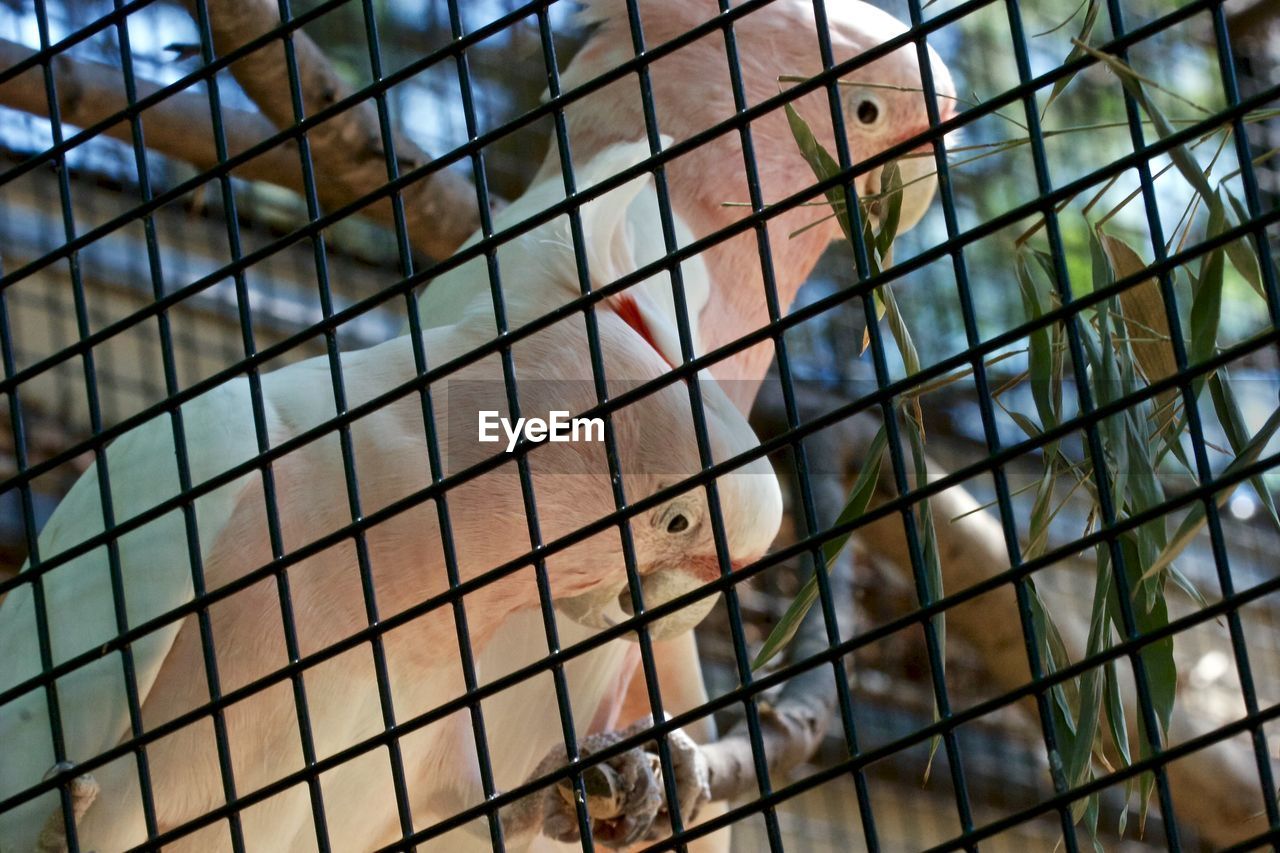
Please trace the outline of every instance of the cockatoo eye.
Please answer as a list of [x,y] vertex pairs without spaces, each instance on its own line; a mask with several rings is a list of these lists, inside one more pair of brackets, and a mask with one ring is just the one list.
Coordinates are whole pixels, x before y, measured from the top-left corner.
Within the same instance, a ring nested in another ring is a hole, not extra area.
[[664,531],[670,535],[686,534],[700,526],[703,513],[703,508],[694,495],[686,493],[670,501],[654,511],[650,518],[650,523],[656,531]]
[[857,118],[860,123],[865,126],[873,126],[879,121],[881,109],[879,105],[874,99],[868,98],[864,98],[858,102],[855,112]]

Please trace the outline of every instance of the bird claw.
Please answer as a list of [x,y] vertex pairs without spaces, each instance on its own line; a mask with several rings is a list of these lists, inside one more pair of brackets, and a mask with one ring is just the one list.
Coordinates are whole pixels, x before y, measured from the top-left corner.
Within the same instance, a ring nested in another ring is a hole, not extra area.
[[[68,784],[72,810],[72,821],[78,823],[98,796],[100,788],[94,777],[88,774],[82,774],[70,780]],[[60,809],[50,815],[42,829],[35,848],[38,853],[62,853],[68,849],[66,826]],[[42,777],[46,779],[75,768],[74,762],[64,761],[56,764]]]
[[[670,834],[671,824],[656,742],[650,742],[585,769],[582,776],[593,840],[606,847],[623,848],[641,840],[654,840]],[[710,796],[707,766],[698,745],[678,728],[666,736],[679,797],[678,808],[683,822],[690,822]],[[577,842],[580,837],[575,790],[570,780],[563,780],[544,795],[543,833],[563,843]],[[652,718],[645,718],[625,730],[590,736],[581,742],[579,752],[583,758],[652,727]]]
[[[707,762],[698,744],[681,729],[675,729],[668,735],[667,740],[678,800],[678,811],[682,825],[687,826],[695,820],[702,807],[710,800],[710,777]],[[670,811],[664,804],[644,840],[655,840],[669,836],[672,832]],[[659,789],[665,792],[659,776]]]

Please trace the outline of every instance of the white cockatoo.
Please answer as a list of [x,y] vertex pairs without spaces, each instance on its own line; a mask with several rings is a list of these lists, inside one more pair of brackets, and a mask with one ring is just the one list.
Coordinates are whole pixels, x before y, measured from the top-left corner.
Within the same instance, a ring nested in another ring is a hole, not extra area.
[[[380,619],[449,590],[439,502],[446,505],[457,572],[464,583],[508,563],[530,563],[468,592],[463,600],[473,653],[486,662],[511,650],[501,638],[509,621],[541,623],[527,507],[514,459],[369,525],[362,535]],[[212,591],[273,561],[273,535],[285,556],[353,523],[340,435],[334,427],[271,463],[278,530],[269,530],[264,476],[255,470],[194,500],[204,581]],[[191,615],[129,644],[144,733],[210,702],[203,648],[212,644],[222,694],[270,676],[288,663],[280,585],[272,575],[209,606],[210,638]],[[116,540],[123,589],[113,593],[108,550],[100,546],[48,570],[41,579],[54,665],[100,646],[119,634],[113,599],[122,598],[133,626],[191,601],[193,580],[182,513],[175,509]],[[688,382],[675,382],[612,414],[618,464],[629,505],[701,471]],[[365,519],[432,485],[422,396],[413,389],[351,421],[348,441]],[[634,556],[650,605],[703,584],[720,574],[706,489],[696,485],[630,519]],[[299,656],[314,653],[369,626],[355,533],[291,564],[283,572]],[[381,637],[396,720],[411,719],[465,693],[454,610],[445,603]],[[576,312],[511,345],[520,415],[547,418],[555,411],[582,413],[597,404],[585,312]],[[540,442],[526,454],[542,543],[551,543],[616,510],[604,443]],[[399,738],[414,825],[420,828],[484,801],[470,723],[461,711]],[[294,683],[283,677],[222,711],[236,794],[247,794],[304,767]],[[368,642],[302,671],[307,721],[318,760],[385,731],[373,655]],[[624,618],[627,581],[621,532],[616,524],[544,557],[552,599],[564,608],[558,621],[584,635]],[[145,746],[158,829],[171,830],[227,802],[212,714]],[[331,849],[357,851],[394,843],[401,833],[387,752],[378,746],[320,776]],[[56,680],[65,759],[82,764],[132,736],[122,656],[114,651]],[[510,412],[500,356],[495,352],[430,383],[444,476],[505,453],[505,443],[478,442],[480,411]],[[191,478],[196,486],[258,455],[249,380],[240,377],[181,406]],[[121,523],[180,493],[171,420],[165,414],[110,443],[106,453],[115,518]],[[74,786],[79,847],[107,853],[147,842],[137,766],[132,753],[85,771],[93,777]],[[508,282],[523,296],[508,307],[513,328],[542,316],[580,291],[571,240],[563,218],[527,233],[504,249]],[[734,565],[760,557],[781,523],[781,494],[767,459],[754,459],[716,478],[723,528]],[[335,417],[330,361],[322,356],[260,376],[267,443],[275,447]],[[38,686],[0,707],[0,802],[37,785],[56,762],[45,690]],[[489,717],[490,748],[500,790],[518,785],[565,741],[536,704]],[[623,303],[604,302],[593,310],[611,397],[671,368]],[[626,206],[651,183],[642,177],[581,208],[585,252],[597,284],[635,267]],[[250,849],[307,850],[318,844],[308,788],[302,782],[238,815]],[[33,587],[20,584],[0,604],[0,692],[26,683],[42,672]],[[350,409],[402,387],[417,376],[410,337],[340,356]],[[49,560],[104,530],[96,466],[77,481],[39,536],[40,558]],[[58,846],[62,817],[56,793],[46,792],[0,814],[0,850]],[[427,362],[434,368],[467,354],[492,336],[492,313],[479,302],[422,336]],[[746,420],[711,379],[699,382],[712,456],[721,462],[757,446]],[[510,850],[526,847],[541,824],[542,802],[528,797],[502,818]],[[582,171],[587,184],[646,157],[647,145],[607,148]],[[222,820],[180,838],[165,849],[222,850],[232,846],[228,825]],[[438,840],[439,850],[488,842],[483,819]],[[600,705],[613,679],[599,679],[596,692],[573,696],[585,711]],[[678,613],[651,626],[658,637],[690,627]],[[525,637],[538,656],[547,653],[545,634]]]
[[[705,353],[768,324],[769,312],[756,232],[747,230],[680,264],[694,356]],[[839,89],[850,155],[854,163],[872,157],[930,128],[916,46],[911,43],[842,77]],[[686,139],[737,114],[724,33],[717,29],[648,65],[654,112],[665,144]],[[685,245],[740,220],[750,209],[725,203],[749,201],[748,174],[740,132],[730,129],[665,165],[676,245]],[[747,105],[777,96],[785,76],[807,77],[823,71],[812,0],[777,0],[736,20],[732,26]],[[631,723],[651,711],[636,645],[615,640],[566,666],[578,730],[589,720],[592,733]],[[578,190],[583,188],[580,165],[616,143],[648,136],[638,75],[631,74],[565,106],[565,115]],[[767,221],[777,304],[785,311],[831,241],[842,237],[835,219],[813,225],[824,213],[802,206]],[[583,21],[596,27],[559,79],[566,93],[636,56],[625,0],[583,0]],[[777,201],[812,184],[814,175],[799,150],[781,108],[751,122],[754,165],[764,203]],[[536,719],[544,731],[535,746],[525,739],[530,726],[512,727],[519,737],[499,741],[499,761],[517,777],[534,767],[540,747],[553,741],[560,722],[550,687],[524,683],[485,703],[486,712],[500,720]],[[830,0],[825,4],[834,62],[844,62],[907,31],[904,23],[861,0]],[[654,645],[664,712],[674,715],[702,705],[707,699],[693,633],[660,638]],[[430,282],[419,299],[423,324],[449,324],[476,300],[490,305],[490,281],[483,261],[474,261]],[[635,316],[667,360],[676,366],[683,360],[670,277],[662,273],[626,290]],[[718,0],[635,0],[648,50],[676,38],[719,14]],[[508,619],[478,663],[484,678],[497,678],[542,657],[541,623],[533,613]],[[739,409],[748,412],[774,353],[767,341],[738,352],[708,368]],[[496,228],[509,226],[564,198],[560,153],[554,141],[532,187],[497,217]],[[648,186],[627,207],[637,263],[644,266],[667,255],[656,191]],[[936,190],[931,156],[900,160],[903,189],[899,233],[921,220]],[[793,102],[820,140],[834,153],[833,123],[825,87]],[[955,86],[939,55],[928,49],[939,120],[955,115]],[[499,250],[506,310],[536,296],[523,290],[528,283]],[[860,196],[879,191],[880,168],[855,181]],[[691,844],[702,850],[727,850],[727,832]],[[699,742],[714,736],[708,720],[688,732]],[[572,626],[560,635],[562,646],[582,637]],[[719,804],[701,810],[704,817],[715,814]]]

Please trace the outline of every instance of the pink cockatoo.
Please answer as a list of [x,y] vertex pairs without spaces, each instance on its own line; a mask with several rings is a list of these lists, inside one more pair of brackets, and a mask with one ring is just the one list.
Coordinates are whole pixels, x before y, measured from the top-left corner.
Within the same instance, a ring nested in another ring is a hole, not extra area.
[[[694,355],[705,353],[767,324],[769,316],[757,237],[750,229],[680,264]],[[916,47],[909,44],[841,78],[840,95],[852,161],[870,158],[930,128]],[[683,140],[736,114],[724,33],[716,30],[648,66],[658,130],[666,139]],[[677,245],[685,245],[740,220],[750,209],[725,204],[750,199],[740,132],[730,129],[665,166]],[[812,0],[777,0],[733,22],[745,97],[750,105],[779,94],[781,76],[812,76],[823,70]],[[633,721],[652,710],[643,679],[637,677],[637,647],[618,640],[566,666],[579,731],[587,720],[593,733]],[[574,168],[615,143],[648,137],[641,89],[634,73],[565,107]],[[777,302],[784,312],[830,242],[842,236],[834,219],[789,236],[823,215],[800,207],[768,221]],[[584,0],[583,20],[597,27],[560,77],[566,93],[636,56],[625,0]],[[777,201],[814,183],[812,172],[799,151],[781,108],[751,122],[756,169],[764,202]],[[834,59],[838,64],[904,33],[906,26],[890,15],[860,0],[830,0],[825,4]],[[681,713],[707,702],[693,633],[688,632],[655,642],[655,660],[665,712]],[[662,273],[626,290],[635,318],[673,366],[683,361],[670,277]],[[490,281],[483,262],[475,261],[432,281],[419,300],[423,324],[449,323],[476,300],[490,304]],[[718,15],[717,0],[636,0],[646,46],[651,49]],[[528,613],[507,621],[479,665],[485,678],[494,678],[536,661],[544,652],[539,619]],[[747,413],[774,354],[767,342],[743,350],[709,368],[738,408]],[[538,748],[552,741],[560,721],[551,689],[524,684],[485,704],[496,719],[543,719]],[[498,217],[497,228],[508,226],[564,198],[560,154],[554,142],[531,188]],[[656,192],[646,187],[627,210],[638,264],[647,265],[667,255]],[[899,161],[904,185],[899,233],[917,224],[936,191],[931,157],[914,157]],[[822,142],[834,152],[833,124],[825,88],[793,102]],[[955,87],[945,65],[930,47],[928,53],[940,120],[953,116]],[[526,282],[498,250],[506,309],[538,296],[522,291]],[[500,741],[513,766],[532,771],[539,751],[521,742]],[[879,190],[879,168],[855,181],[860,196]],[[727,832],[693,844],[709,850],[726,849]],[[714,735],[708,722],[690,730],[702,742]],[[583,636],[571,627],[560,635],[563,646]],[[523,740],[530,727],[513,728]]]
[[[489,661],[508,621],[541,620],[525,500],[514,458],[371,525],[363,534],[372,586],[381,619],[450,589],[439,502],[446,504],[458,577],[466,583],[509,561],[530,564],[468,592],[463,600],[473,652]],[[270,675],[289,663],[279,585],[271,576],[209,606],[210,637],[191,616],[130,644],[143,732],[201,707],[212,699],[202,651],[211,642],[223,695]],[[630,505],[701,470],[687,382],[675,382],[612,414],[620,473]],[[413,389],[353,420],[348,436],[365,519],[432,485],[422,397]],[[634,558],[652,605],[718,577],[720,565],[705,488],[697,485],[630,519]],[[335,427],[271,463],[280,546],[286,555],[352,523],[341,437]],[[284,571],[299,656],[320,651],[370,625],[354,534],[294,563]],[[385,634],[381,640],[396,719],[407,720],[465,694],[455,613],[444,604]],[[527,455],[542,542],[551,543],[616,510],[604,443],[583,440],[539,443]],[[415,826],[425,826],[483,801],[468,715],[460,712],[398,738]],[[222,718],[235,789],[242,796],[304,767],[294,686],[282,678],[225,708]],[[368,642],[301,672],[316,759],[324,758],[385,731],[374,658]],[[580,311],[515,343],[511,350],[522,416],[584,411],[596,404],[586,319]],[[273,561],[264,479],[252,472],[195,500],[203,574],[211,591]],[[552,599],[562,606],[560,622],[589,633],[625,617],[627,582],[621,533],[615,525],[544,557]],[[156,822],[163,833],[227,802],[211,714],[146,746]],[[54,665],[99,646],[118,634],[108,551],[101,546],[52,569],[41,578]],[[331,849],[370,850],[402,837],[388,757],[383,748],[371,748],[320,777]],[[117,546],[129,622],[138,625],[192,599],[192,575],[182,514],[175,510],[120,537]],[[478,441],[481,412],[510,413],[500,357],[493,353],[431,383],[444,476],[504,453],[504,445]],[[66,759],[83,764],[131,735],[121,655],[114,652],[57,679]],[[258,454],[249,383],[237,378],[181,406],[191,477],[196,486]],[[122,522],[180,493],[170,418],[161,416],[116,439],[106,451],[116,518]],[[136,761],[127,753],[74,786],[79,846],[107,853],[147,842]],[[760,557],[781,523],[781,494],[767,459],[753,459],[716,478],[723,529],[734,565]],[[504,250],[524,298],[508,313],[515,326],[538,318],[579,291],[569,233],[558,220],[523,236]],[[330,361],[322,356],[260,377],[268,443],[274,447],[334,418]],[[36,785],[55,762],[45,691],[37,687],[0,707],[0,801]],[[582,208],[584,249],[598,284],[634,268],[631,234],[622,212],[650,183],[641,178]],[[299,784],[238,815],[245,842],[252,849],[313,850],[317,831],[306,785]],[[611,396],[670,370],[667,360],[611,303],[594,310]],[[342,375],[351,409],[402,387],[417,375],[410,337],[340,356]],[[32,586],[11,590],[0,609],[0,692],[38,676],[42,670]],[[45,561],[103,530],[96,466],[76,483],[39,536]],[[59,845],[62,816],[55,793],[45,793],[0,814],[0,849],[20,851]],[[699,382],[712,456],[722,461],[757,447],[746,421],[711,379]],[[491,335],[492,315],[479,302],[450,325],[423,332],[427,364],[438,366],[466,355]],[[508,752],[554,756],[557,744],[526,718],[493,716],[489,750],[502,761]],[[543,800],[528,798],[501,816],[511,850],[528,845],[540,824]],[[166,845],[166,850],[230,850],[228,824],[220,821]],[[608,148],[583,170],[585,179],[611,174],[648,154],[644,146]],[[489,837],[481,820],[439,840],[440,849],[460,850]],[[523,782],[528,770],[519,761],[494,769],[500,788]],[[652,625],[658,636],[688,629],[682,612]],[[601,680],[600,694],[581,697],[598,706],[612,681]]]
[[[930,129],[916,46],[909,44],[840,78],[842,112],[851,161],[861,162]],[[736,115],[724,33],[717,30],[648,65],[658,132],[679,141]],[[678,243],[706,236],[750,214],[746,163],[738,130],[728,130],[668,164],[665,169]],[[747,105],[777,96],[788,85],[779,78],[817,76],[822,70],[813,0],[777,0],[736,20],[732,26]],[[767,324],[769,318],[756,235],[751,230],[720,243],[703,254],[711,285],[701,306],[690,300],[690,313],[702,348],[715,349]],[[644,137],[647,130],[638,78],[631,74],[565,107],[572,156],[586,160],[609,145]],[[785,312],[828,244],[843,237],[834,219],[789,236],[823,216],[810,209],[797,208],[769,220],[768,229],[778,303]],[[776,202],[814,183],[813,173],[799,151],[783,111],[779,108],[750,123],[757,173],[764,203]],[[561,76],[561,88],[566,92],[635,57],[626,0],[585,0],[584,19],[598,27]],[[837,65],[903,34],[908,28],[893,16],[861,0],[827,0],[825,7],[833,58]],[[719,14],[718,0],[636,0],[645,43],[649,49],[676,38]],[[710,368],[740,409],[748,411],[773,356],[771,345],[763,343],[741,351]],[[899,166],[904,186],[899,233],[909,230],[925,215],[936,189],[933,159],[927,156],[902,159]],[[831,114],[825,86],[792,102],[830,152],[835,152]],[[927,48],[940,121],[955,114],[955,87],[947,67],[932,48]],[[879,192],[880,168],[855,181],[861,197]],[[560,172],[560,158],[554,142],[535,183]],[[657,210],[634,205],[633,220],[656,230]],[[930,153],[927,144],[913,153]]]

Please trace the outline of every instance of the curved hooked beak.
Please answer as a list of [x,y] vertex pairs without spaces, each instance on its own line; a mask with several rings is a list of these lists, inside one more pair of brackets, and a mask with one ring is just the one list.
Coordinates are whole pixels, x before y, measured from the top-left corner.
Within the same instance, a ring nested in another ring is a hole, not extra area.
[[[564,616],[585,627],[599,629],[609,627],[632,617],[634,613],[630,588],[625,578],[620,585],[605,586],[574,596],[557,599],[557,608]],[[670,601],[704,585],[707,580],[681,568],[668,568],[658,570],[641,577],[642,600],[647,610]],[[719,595],[712,595],[700,599],[662,618],[646,623],[649,637],[654,640],[666,640],[687,632],[703,620],[713,607]],[[638,633],[629,633],[624,637],[633,641],[638,640]]]
[[[901,158],[897,161],[902,188],[897,233],[901,234],[915,226],[923,217],[931,204],[937,189],[935,162],[932,156],[912,156]],[[879,196],[882,191],[883,167],[868,174],[864,193],[866,197]],[[867,206],[877,229],[883,226],[883,216],[888,200],[884,198],[877,198]],[[928,155],[932,153],[927,145],[913,151],[913,155]]]

